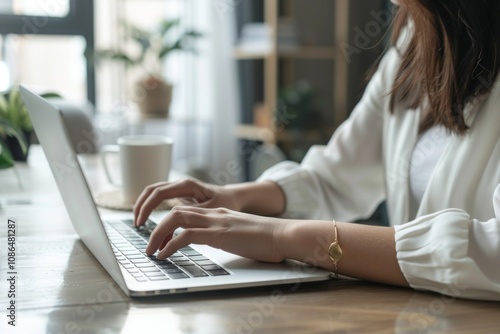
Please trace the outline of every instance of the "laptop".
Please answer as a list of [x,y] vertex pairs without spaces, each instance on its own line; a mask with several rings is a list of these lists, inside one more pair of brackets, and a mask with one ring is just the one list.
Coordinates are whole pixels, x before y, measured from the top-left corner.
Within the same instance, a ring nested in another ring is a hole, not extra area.
[[21,95],[26,105],[38,138],[47,159],[74,228],[85,245],[126,294],[133,297],[175,294],[180,293],[285,284],[326,280],[332,277],[330,272],[317,268],[312,268],[300,262],[288,260],[278,264],[265,263],[248,259],[204,245],[191,245],[180,250],[164,261],[145,255],[145,249],[151,232],[157,224],[151,218],[145,227],[138,229],[133,226],[132,213],[125,216],[120,213],[101,216],[96,206],[75,152],[67,134],[61,111],[47,101],[20,85]]

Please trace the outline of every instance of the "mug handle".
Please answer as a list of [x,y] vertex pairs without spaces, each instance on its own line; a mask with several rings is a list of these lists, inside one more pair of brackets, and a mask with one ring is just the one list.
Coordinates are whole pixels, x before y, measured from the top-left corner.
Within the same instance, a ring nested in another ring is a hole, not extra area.
[[119,153],[119,146],[117,145],[106,145],[101,148],[100,153],[101,160],[104,167],[104,170],[108,179],[110,183],[116,186],[122,186],[122,183],[115,180],[112,176],[109,167],[108,169],[107,159],[106,157],[110,154],[115,154]]

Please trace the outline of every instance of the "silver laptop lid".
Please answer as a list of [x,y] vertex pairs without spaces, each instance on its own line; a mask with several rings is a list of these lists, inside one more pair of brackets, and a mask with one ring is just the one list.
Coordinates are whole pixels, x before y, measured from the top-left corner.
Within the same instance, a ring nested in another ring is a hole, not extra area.
[[126,284],[115,258],[88,186],[72,146],[69,141],[63,119],[60,111],[44,99],[33,93],[21,85],[20,91],[32,121],[36,134],[45,154],[74,228],[84,243],[127,295],[129,293]]

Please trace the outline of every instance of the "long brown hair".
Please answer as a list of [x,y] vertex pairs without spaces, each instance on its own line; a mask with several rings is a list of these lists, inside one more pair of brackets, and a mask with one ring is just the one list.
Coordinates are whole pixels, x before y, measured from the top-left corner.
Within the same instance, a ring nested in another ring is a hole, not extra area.
[[402,51],[402,63],[396,77],[392,92],[391,106],[393,111],[395,103],[407,103],[409,108],[417,108],[427,100],[427,114],[419,131],[424,131],[434,125],[441,124],[454,133],[463,135],[469,130],[464,118],[464,109],[467,104],[476,98],[490,92],[500,70],[500,0],[400,0],[401,4],[394,25],[392,44],[396,45],[405,26],[411,25],[411,38]]

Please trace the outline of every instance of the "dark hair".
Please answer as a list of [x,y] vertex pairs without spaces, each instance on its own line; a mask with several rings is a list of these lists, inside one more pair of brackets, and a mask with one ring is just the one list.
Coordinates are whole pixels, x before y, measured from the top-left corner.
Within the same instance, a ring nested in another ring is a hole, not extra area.
[[464,118],[464,109],[467,104],[476,98],[490,92],[500,70],[500,0],[400,0],[401,4],[394,23],[392,42],[395,46],[405,27],[410,24],[411,33],[409,42],[402,51],[402,61],[392,90],[391,107],[393,111],[395,103],[407,103],[409,108],[416,108],[426,102],[427,114],[419,130],[424,131],[434,125],[441,124],[454,133],[463,135],[469,130]]

